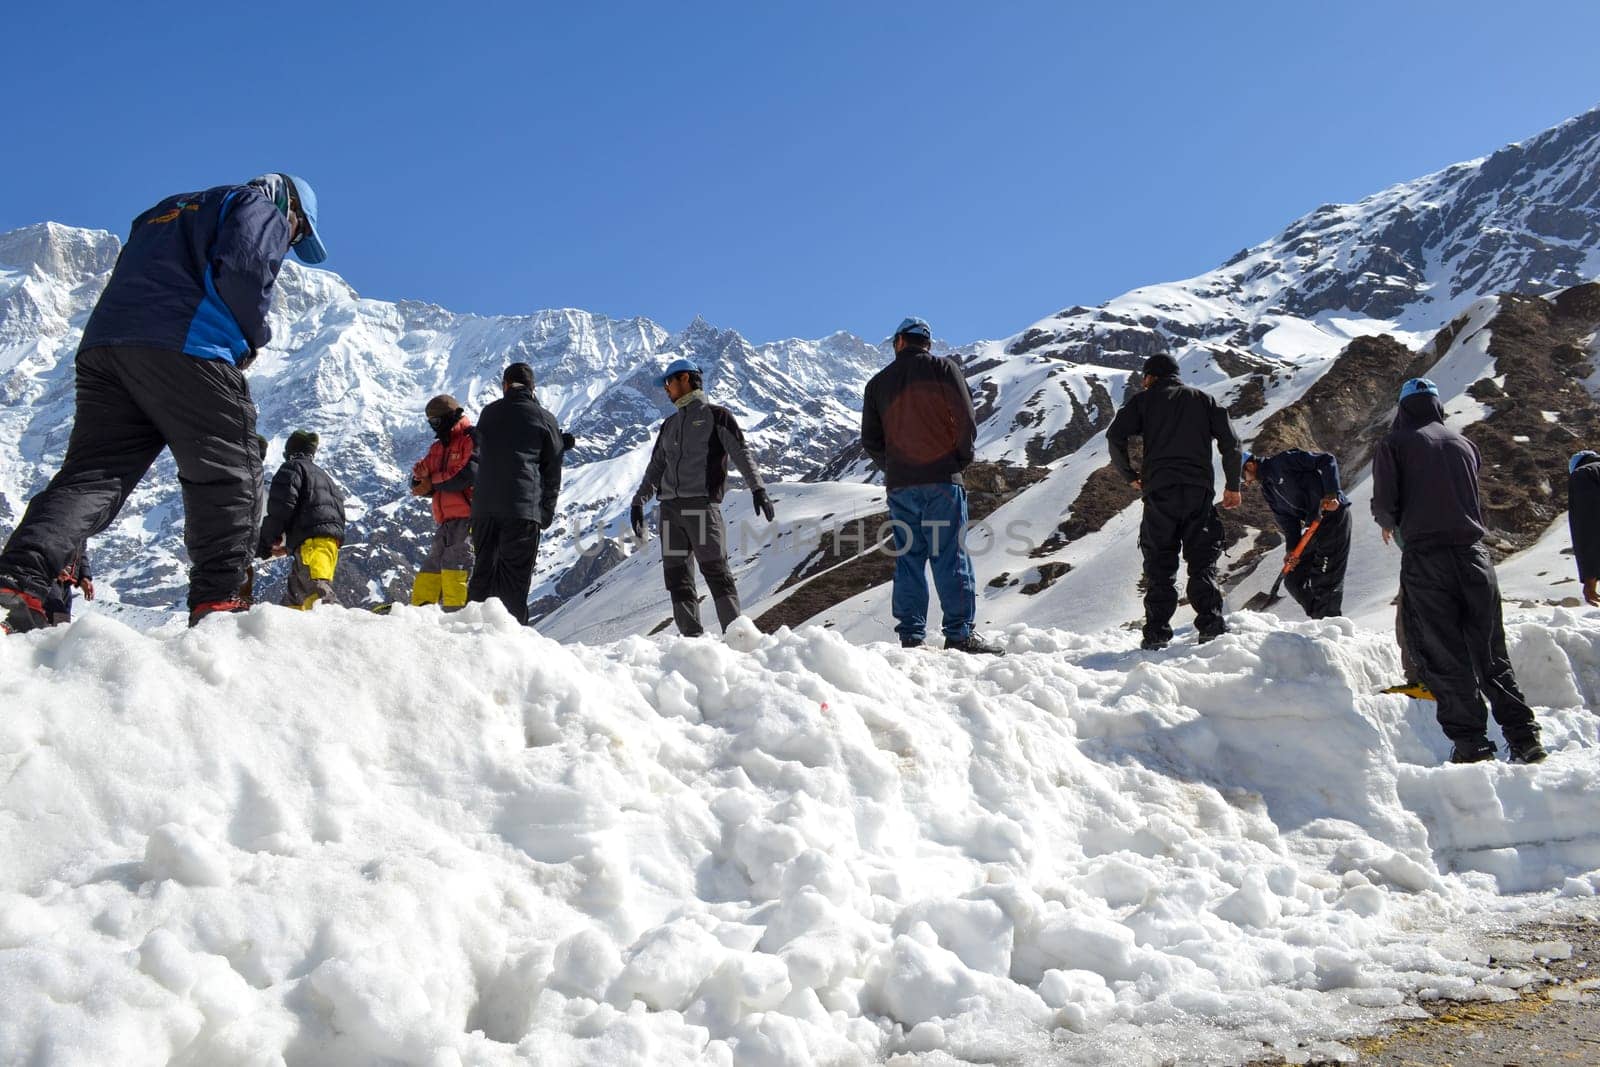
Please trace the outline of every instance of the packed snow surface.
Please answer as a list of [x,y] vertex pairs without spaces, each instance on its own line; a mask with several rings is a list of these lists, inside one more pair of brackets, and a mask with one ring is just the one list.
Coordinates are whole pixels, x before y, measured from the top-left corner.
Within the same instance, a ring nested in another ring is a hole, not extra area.
[[200,625],[129,626],[108,612],[0,645],[0,1061],[35,1064],[803,1064],[1015,1059],[1031,1063],[1223,1062],[1317,1037],[1340,1037],[1406,1010],[1406,996],[1503,997],[1516,978],[1489,969],[1474,936],[1600,887],[1593,797],[1600,766],[1593,698],[1600,683],[1600,615],[1554,610],[1514,617],[1509,638],[1553,754],[1543,766],[1451,765],[1427,706],[1374,693],[1398,675],[1389,636],[1341,621],[1299,624],[1239,613],[1230,637],[1153,654],[1129,651],[1132,636],[1009,628],[1005,659],[853,643],[820,626],[762,637],[743,619],[725,639],[627,638],[611,645],[562,645],[519,626],[494,602],[455,614],[399,606],[390,618],[327,607],[307,614],[269,607]]

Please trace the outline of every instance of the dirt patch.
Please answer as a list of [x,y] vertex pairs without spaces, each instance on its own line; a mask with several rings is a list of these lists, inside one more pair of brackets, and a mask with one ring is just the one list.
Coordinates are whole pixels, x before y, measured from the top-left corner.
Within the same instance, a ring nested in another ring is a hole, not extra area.
[[[1531,924],[1516,931],[1509,940],[1528,961],[1507,967],[1545,972],[1513,1000],[1502,1002],[1429,1001],[1421,1006],[1430,1013],[1426,1019],[1400,1025],[1387,1033],[1350,1043],[1358,1055],[1354,1063],[1371,1067],[1416,1067],[1435,1064],[1456,1067],[1499,1067],[1541,1064],[1600,1064],[1600,966],[1600,910],[1591,904],[1576,914],[1554,921]],[[1247,1067],[1281,1067],[1291,1061],[1274,1058],[1253,1061]],[[1315,1058],[1294,1061],[1322,1067],[1345,1062]]]

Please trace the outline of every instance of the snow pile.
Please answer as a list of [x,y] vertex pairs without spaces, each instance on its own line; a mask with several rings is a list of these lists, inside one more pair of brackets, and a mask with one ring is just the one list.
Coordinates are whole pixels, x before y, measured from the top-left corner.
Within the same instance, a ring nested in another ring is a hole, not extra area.
[[931,1063],[1043,1054],[1062,1064],[1234,1058],[1317,1034],[1342,1034],[1403,1009],[1403,995],[1503,996],[1469,936],[1600,885],[1591,798],[1600,775],[1600,738],[1587,703],[1600,673],[1600,618],[1563,612],[1517,619],[1510,636],[1536,696],[1552,757],[1544,766],[1440,766],[1446,746],[1422,705],[1370,694],[1398,670],[1386,637],[1341,621],[1297,624],[1236,615],[1236,633],[1200,649],[1129,653],[1130,637],[1012,628],[1004,660],[852,644],[821,627],[763,637],[742,623],[726,641],[630,638],[609,646],[563,646],[515,625],[496,604],[447,615],[401,607],[391,616],[266,608],[185,631],[140,632],[102,614],[0,646],[0,1061],[156,1064],[860,1064],[900,1052]]

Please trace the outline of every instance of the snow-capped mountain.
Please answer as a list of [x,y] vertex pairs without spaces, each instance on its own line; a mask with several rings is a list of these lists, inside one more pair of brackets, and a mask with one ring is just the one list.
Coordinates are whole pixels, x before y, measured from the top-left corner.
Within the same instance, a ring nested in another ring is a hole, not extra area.
[[[500,371],[512,361],[534,366],[540,397],[580,442],[569,462],[560,518],[541,561],[540,576],[552,585],[578,558],[578,536],[592,546],[597,528],[619,516],[641,473],[657,428],[670,407],[655,377],[668,361],[686,355],[705,368],[708,390],[737,413],[768,477],[798,481],[855,436],[858,397],[866,379],[887,358],[872,344],[843,333],[816,341],[789,340],[757,345],[698,319],[677,334],[645,319],[615,320],[568,308],[512,317],[462,316],[425,303],[364,300],[338,275],[287,263],[280,278],[272,316],[274,342],[249,374],[263,432],[273,441],[268,470],[275,469],[286,434],[300,426],[320,433],[322,463],[346,486],[353,521],[337,583],[353,603],[406,594],[421,534],[430,526],[425,504],[406,495],[410,467],[431,442],[421,408],[435,393],[452,392],[473,415],[499,394]],[[0,235],[0,426],[11,446],[0,459],[0,529],[14,525],[28,497],[44,484],[61,459],[72,420],[72,357],[81,328],[116,259],[120,244],[115,235],[47,223]],[[93,550],[105,584],[134,604],[169,604],[180,598],[185,579],[181,556],[181,505],[170,459],[164,458]]]
[[[1600,274],[1600,109],[1490,155],[1384,191],[1353,205],[1324,205],[1214,271],[1180,282],[1139,288],[1094,309],[1071,307],[1005,339],[957,349],[978,402],[982,460],[1047,469],[1050,475],[999,514],[1011,521],[1023,514],[1028,551],[984,578],[1001,599],[1056,583],[1085,598],[1082,535],[1101,530],[1128,502],[1093,478],[1106,461],[1102,433],[1143,358],[1161,350],[1179,358],[1187,380],[1216,392],[1248,438],[1302,400],[1355,339],[1388,334],[1402,364],[1431,351],[1440,331],[1485,298],[1566,288]],[[405,494],[406,474],[430,441],[420,408],[436,392],[452,392],[474,413],[498,394],[499,370],[515,359],[534,365],[541,398],[580,440],[568,466],[561,518],[545,542],[535,592],[549,597],[585,549],[603,548],[607,563],[627,556],[602,535],[614,535],[667,404],[652,375],[670,359],[687,354],[706,367],[710,393],[737,412],[770,479],[861,482],[873,477],[855,442],[862,385],[888,355],[882,347],[845,334],[756,345],[699,319],[677,334],[645,319],[615,320],[568,308],[512,317],[461,315],[425,303],[364,300],[337,274],[286,265],[273,312],[275,342],[251,374],[274,466],[287,431],[302,425],[323,435],[323,460],[349,490],[354,524],[341,568],[340,587],[355,602],[404,595],[427,523],[425,507]],[[10,526],[59,461],[71,422],[71,357],[78,332],[117,255],[115,236],[46,223],[0,236],[0,433],[18,445],[0,452],[0,529]],[[97,544],[100,569],[118,595],[136,603],[172,604],[182,590],[181,509],[169,460]],[[764,553],[814,520],[840,516],[837,494],[778,492],[782,530],[757,539],[740,565],[750,574]],[[561,611],[560,632],[584,633],[599,587]],[[608,610],[606,628],[652,628],[661,614],[653,608],[622,616]],[[660,589],[646,559],[608,579]],[[847,513],[857,518],[870,500],[854,493]],[[572,579],[558,596],[574,599]]]

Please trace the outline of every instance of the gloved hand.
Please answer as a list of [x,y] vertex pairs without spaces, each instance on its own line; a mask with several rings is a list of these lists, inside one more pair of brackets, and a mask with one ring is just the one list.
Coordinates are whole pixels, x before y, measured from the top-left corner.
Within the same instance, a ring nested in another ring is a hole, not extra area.
[[562,447],[563,453],[570,451],[575,447],[576,441],[571,433],[563,432],[561,435]]
[[635,501],[630,510],[630,523],[636,538],[643,541],[646,537],[644,504]]
[[421,475],[414,475],[412,479],[411,490],[412,495],[421,496],[428,496],[432,494],[433,490],[432,482],[428,475],[423,474]]
[[753,491],[753,502],[755,510],[761,513],[769,523],[775,520],[775,512],[766,488],[758,488]]

